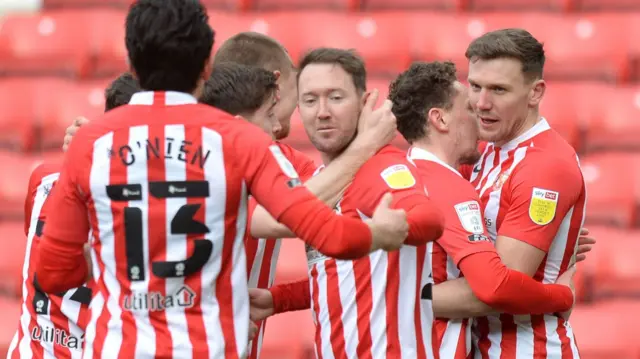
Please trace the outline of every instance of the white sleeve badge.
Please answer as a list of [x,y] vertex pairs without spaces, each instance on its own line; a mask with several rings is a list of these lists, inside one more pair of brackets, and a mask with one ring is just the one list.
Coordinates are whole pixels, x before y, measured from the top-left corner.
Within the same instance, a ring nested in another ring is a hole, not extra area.
[[534,187],[529,208],[529,216],[533,222],[539,225],[547,225],[554,219],[556,212],[559,194],[558,192]]
[[301,184],[298,173],[297,172],[291,163],[282,152],[279,146],[275,145],[270,145],[269,148],[271,152],[279,166],[282,170],[284,174],[288,176],[291,180],[286,183],[291,187],[295,187]]
[[484,231],[483,221],[480,209],[480,206],[477,201],[468,201],[466,202],[460,203],[454,206],[459,219],[463,227],[466,231],[476,235],[482,235]]
[[402,164],[396,164],[398,165],[393,165],[387,168],[381,172],[381,176],[387,185],[392,189],[398,190],[410,188],[416,184],[416,180],[407,166]]

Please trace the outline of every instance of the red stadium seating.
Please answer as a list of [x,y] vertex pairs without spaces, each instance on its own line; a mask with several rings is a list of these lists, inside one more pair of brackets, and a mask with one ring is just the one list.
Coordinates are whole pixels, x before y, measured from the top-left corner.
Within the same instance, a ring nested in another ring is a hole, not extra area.
[[538,10],[549,11],[567,11],[571,8],[572,0],[469,0],[469,9],[473,11],[534,11]]
[[[590,120],[586,139],[587,149],[591,151],[602,150],[640,150],[640,121],[637,120],[640,115],[640,86],[630,86],[628,87],[619,87],[612,91],[601,93],[597,103],[600,107],[593,114]],[[594,95],[593,100],[597,99]]]
[[43,96],[39,98],[42,106],[41,119],[37,127],[40,139],[40,147],[44,150],[59,151],[63,141],[65,130],[73,121],[78,116],[83,116],[91,120],[104,112],[104,92],[110,81],[97,81],[76,83],[72,82],[54,81],[41,81],[39,86],[49,90],[43,93],[50,93],[50,96]]
[[529,14],[522,17],[521,22],[518,26],[527,29],[539,40],[544,43],[547,59],[544,70],[546,79],[569,80],[578,80],[623,81],[628,77],[628,67],[626,53],[627,43],[625,29],[619,26],[619,16],[593,15],[560,16],[540,14]]
[[570,319],[571,324],[574,331],[580,352],[580,358],[585,359],[635,359],[640,358],[640,348],[635,329],[640,318],[640,300],[632,301],[610,301],[587,306],[577,306],[574,310]]
[[0,223],[0,237],[2,241],[3,250],[0,253],[0,293],[11,296],[20,297],[22,289],[22,270],[24,262],[24,257],[26,245],[26,236],[24,232],[24,226],[22,221],[4,221]]
[[8,298],[0,296],[0,313],[2,316],[2,325],[0,325],[0,356],[4,357],[8,351],[13,337],[17,329],[21,306],[21,302],[19,300],[12,298]]
[[87,16],[91,16],[92,20],[91,29],[91,77],[108,77],[113,78],[117,76],[128,69],[126,48],[124,43],[125,33],[125,13],[118,11],[104,11],[88,13]]
[[384,0],[361,0],[363,10],[393,10],[397,9],[410,10],[422,9],[423,10],[456,11],[462,11],[469,0],[396,0],[392,1]]
[[261,11],[282,10],[299,10],[303,9],[307,10],[311,9],[320,10],[358,10],[360,0],[252,0],[252,9]]
[[637,219],[637,207],[640,182],[640,156],[631,154],[603,153],[591,155],[581,159],[581,165],[587,186],[588,197],[587,204],[587,223],[605,224],[626,227],[631,227]]
[[90,66],[89,56],[90,32],[90,20],[84,12],[68,11],[31,15],[17,15],[6,18],[0,30],[0,72],[4,74],[59,74],[77,76],[82,76],[88,73]]
[[21,79],[0,79],[0,121],[0,148],[15,150],[31,150],[36,144],[37,140],[35,137],[35,126],[37,115],[37,110],[33,103],[37,98],[32,95],[34,91],[34,82]]
[[206,6],[209,11],[216,9],[220,9],[234,11],[245,11],[249,10],[254,0],[200,0]]
[[636,0],[572,0],[574,4],[572,5],[579,11],[587,11],[591,12],[604,11],[640,11],[640,3]]
[[307,266],[305,246],[304,242],[298,239],[291,238],[283,240],[280,249],[279,258],[283,260],[278,260],[276,271],[275,283],[284,283],[301,280],[307,277]]
[[63,152],[59,151],[46,156],[37,156],[21,155],[10,152],[0,152],[0,192],[0,220],[7,218],[22,220],[24,204],[30,175],[33,169],[39,165],[44,160],[60,160]]
[[589,288],[589,296],[594,299],[617,297],[640,298],[640,263],[637,259],[636,253],[640,250],[640,229],[630,230],[599,226],[589,227],[591,235],[600,240],[589,254],[583,264],[580,264],[580,271],[584,272]]
[[78,8],[93,7],[110,7],[125,8],[135,1],[133,0],[43,0],[43,8],[46,9]]
[[393,13],[381,13],[370,16],[366,14],[348,15],[314,12],[296,16],[290,24],[290,29],[298,34],[299,49],[305,52],[315,47],[354,48],[364,57],[369,75],[393,75],[405,69],[410,62],[408,41],[401,40],[408,38],[408,29],[405,25],[405,19]]
[[274,316],[268,319],[264,338],[262,351],[260,355],[260,359],[297,359],[315,357],[313,354],[313,343],[315,328],[313,322],[313,318],[310,310],[285,313]]

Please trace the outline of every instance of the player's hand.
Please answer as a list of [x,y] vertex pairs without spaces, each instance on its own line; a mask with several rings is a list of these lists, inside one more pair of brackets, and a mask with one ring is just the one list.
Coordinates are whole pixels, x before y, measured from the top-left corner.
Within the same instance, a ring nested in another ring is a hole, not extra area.
[[274,314],[274,304],[272,295],[270,291],[266,289],[253,288],[249,288],[250,312],[250,319],[253,321],[258,321],[263,320]]
[[593,245],[596,244],[596,239],[592,237],[589,237],[590,231],[586,228],[581,228],[580,235],[577,243],[578,247],[576,255],[576,263],[586,260],[587,255],[585,254],[589,252],[593,249]]
[[367,221],[372,231],[372,251],[380,249],[387,251],[397,250],[401,247],[408,235],[409,227],[405,211],[401,209],[394,209],[390,208],[393,198],[390,193],[386,193],[381,200],[374,212],[371,220]]
[[559,314],[566,320],[568,320],[571,314],[574,305],[576,301],[576,292],[574,283],[573,279],[575,275],[576,271],[575,263],[557,278],[556,284],[559,284],[567,286],[571,289],[573,296],[573,306],[567,311]]
[[250,343],[253,340],[257,334],[258,330],[258,327],[256,323],[252,320],[250,320],[249,323],[249,335],[248,339]]
[[74,120],[72,124],[65,130],[65,135],[63,143],[63,151],[65,151],[66,152],[71,142],[73,137],[77,132],[79,128],[89,122],[89,120],[84,117],[80,116],[79,116],[74,119]]
[[379,96],[379,91],[375,88],[367,97],[362,111],[359,118],[358,127],[358,135],[355,141],[358,145],[372,149],[374,153],[382,147],[390,142],[395,138],[397,129],[396,118],[392,111],[392,102],[386,98],[382,105],[375,109]]

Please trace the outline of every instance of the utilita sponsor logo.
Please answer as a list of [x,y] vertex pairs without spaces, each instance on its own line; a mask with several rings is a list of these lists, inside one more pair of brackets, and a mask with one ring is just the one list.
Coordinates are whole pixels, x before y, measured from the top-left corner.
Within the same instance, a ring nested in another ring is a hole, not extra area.
[[162,311],[167,309],[179,307],[182,308],[189,308],[193,306],[195,295],[194,291],[192,289],[185,285],[172,294],[164,296],[160,292],[134,293],[125,297],[122,306],[125,310],[134,311]]
[[79,338],[75,336],[71,335],[64,330],[56,328],[50,327],[45,327],[37,326],[32,329],[31,334],[31,339],[35,341],[43,342],[54,343],[67,348],[74,349],[81,349],[84,338],[84,334]]

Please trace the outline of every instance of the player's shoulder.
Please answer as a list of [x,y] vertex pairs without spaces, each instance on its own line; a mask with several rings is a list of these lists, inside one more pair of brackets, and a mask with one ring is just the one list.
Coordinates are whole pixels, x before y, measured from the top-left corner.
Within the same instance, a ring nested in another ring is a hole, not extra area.
[[572,148],[562,148],[562,146],[555,147],[539,147],[534,145],[526,148],[523,159],[517,164],[516,169],[527,171],[542,172],[550,176],[580,176],[579,164],[577,155]]
[[442,205],[454,205],[458,203],[476,200],[477,202],[478,198],[477,193],[471,184],[459,173],[452,168],[448,168],[441,164],[431,161],[421,161],[419,160],[415,162],[420,174],[420,178],[427,189],[428,194],[431,199]]
[[417,170],[413,164],[409,162],[404,151],[392,146],[385,146],[366,162],[355,175],[354,182],[360,185],[363,183],[375,184],[374,178],[381,178],[386,185],[391,189],[396,190],[400,190],[414,187],[418,182]]
[[31,173],[29,182],[30,186],[35,188],[44,182],[54,182],[58,177],[62,167],[62,163],[58,161],[48,161],[42,163],[35,167]]

